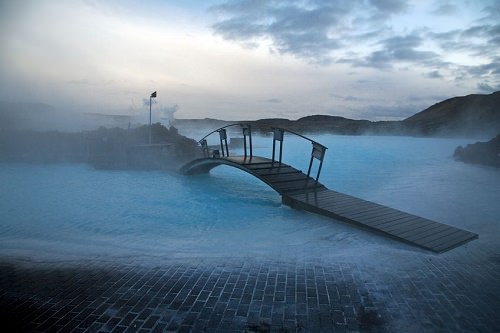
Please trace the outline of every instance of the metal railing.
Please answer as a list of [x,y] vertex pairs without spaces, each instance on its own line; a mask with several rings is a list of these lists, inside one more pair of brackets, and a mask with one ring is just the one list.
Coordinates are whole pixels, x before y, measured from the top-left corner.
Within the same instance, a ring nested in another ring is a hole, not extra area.
[[[250,124],[235,123],[237,124],[232,124],[221,127],[205,135],[202,139],[198,141],[202,146],[205,157],[209,157],[210,154],[208,144],[206,138],[213,134],[217,132],[219,133],[220,145],[220,150],[218,154],[220,157],[220,152],[222,152],[222,157],[229,157],[229,152],[227,140],[227,132],[226,128],[234,126],[240,126],[242,129],[244,148],[244,156],[252,158],[253,154],[252,139],[251,132],[251,128]],[[248,140],[248,148],[247,145],[247,138]],[[215,153],[217,156],[217,151]]]
[[[205,135],[199,142],[201,144],[203,151],[205,157],[211,157],[216,158],[225,157],[229,157],[229,152],[227,140],[228,135],[226,130],[228,127],[239,126],[241,127],[243,136],[244,152],[245,160],[248,156],[251,160],[253,156],[252,138],[251,125],[243,123],[236,123],[221,127]],[[267,127],[271,129],[273,133],[272,159],[272,163],[277,162],[280,167],[282,163],[284,134],[289,133],[311,142],[312,146],[311,156],[308,168],[307,177],[310,177],[311,172],[314,160],[317,159],[319,163],[315,181],[318,182],[322,167],[327,147],[299,133],[286,129],[263,124],[258,124],[263,127]],[[220,150],[214,150],[212,156],[210,156],[210,151],[206,138],[217,132],[219,133],[220,146]],[[276,159],[276,143],[279,142],[279,153],[277,161]]]

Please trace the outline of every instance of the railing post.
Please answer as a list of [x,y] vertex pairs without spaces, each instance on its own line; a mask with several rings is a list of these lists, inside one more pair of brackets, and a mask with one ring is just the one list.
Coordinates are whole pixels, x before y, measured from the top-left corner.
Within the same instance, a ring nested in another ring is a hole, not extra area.
[[279,165],[281,165],[282,161],[283,144],[284,134],[284,130],[280,128],[273,128],[273,140],[272,159],[273,164],[275,160],[275,151],[276,141],[279,141],[280,143],[279,161]]
[[208,144],[206,139],[204,139],[200,141],[201,147],[202,145],[202,149],[204,156],[205,157],[209,157],[209,151]]
[[250,148],[250,160],[253,156],[253,152],[252,141],[251,129],[251,125],[248,125],[248,132]]
[[252,143],[251,128],[249,124],[243,124],[245,125],[241,125],[243,133],[244,145],[244,158],[246,159],[248,155],[247,152],[247,135],[249,139],[249,153],[250,159],[251,159],[253,155],[252,148]]
[[[220,138],[220,143],[222,155],[224,158],[224,156],[228,157],[229,155],[227,140],[227,134],[226,129],[220,129],[218,130]],[[224,152],[224,150],[226,152],[226,156]]]
[[315,180],[317,185],[318,182],[322,167],[323,161],[326,151],[326,147],[318,143],[314,142],[312,142],[312,148],[311,157],[308,170],[307,177],[309,177],[311,171],[312,165],[314,158],[318,159],[320,162]]

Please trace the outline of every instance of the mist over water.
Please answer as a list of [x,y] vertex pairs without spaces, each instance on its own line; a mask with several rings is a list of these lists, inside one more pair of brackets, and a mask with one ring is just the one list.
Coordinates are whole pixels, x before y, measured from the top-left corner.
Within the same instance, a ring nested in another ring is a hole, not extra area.
[[[0,166],[0,209],[1,213],[0,236],[0,255],[7,257],[22,257],[32,260],[50,260],[98,258],[116,260],[141,257],[153,261],[156,257],[223,256],[324,256],[360,257],[380,251],[391,253],[420,250],[341,223],[282,205],[280,196],[256,178],[239,170],[224,166],[213,169],[209,175],[185,176],[175,172],[157,171],[104,171],[82,164],[32,165],[4,164]],[[320,135],[313,138],[328,147],[320,181],[329,188],[479,233],[480,237],[473,246],[496,247],[500,229],[498,225],[500,176],[497,169],[470,165],[454,161],[451,156],[456,146],[468,143],[463,139],[429,139],[423,138]],[[284,142],[283,161],[307,172],[311,147],[310,142],[288,135]],[[254,155],[271,157],[271,137],[254,137]]]

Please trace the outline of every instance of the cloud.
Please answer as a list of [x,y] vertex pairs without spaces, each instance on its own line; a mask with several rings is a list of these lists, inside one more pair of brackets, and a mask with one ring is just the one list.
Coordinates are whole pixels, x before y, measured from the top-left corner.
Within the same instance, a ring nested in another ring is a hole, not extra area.
[[425,74],[425,78],[426,77],[434,79],[439,79],[443,78],[443,76],[438,70],[434,70],[434,71],[429,72]]
[[332,97],[343,101],[352,102],[362,102],[367,100],[358,96],[346,95],[337,94],[331,93],[332,94],[328,94]]
[[[396,35],[388,25],[390,18],[394,15],[406,12],[409,7],[406,1],[392,0],[352,1],[344,2],[325,2],[324,1],[289,1],[285,3],[270,1],[239,1],[212,7],[211,11],[219,14],[219,19],[212,27],[215,33],[228,40],[267,46],[272,53],[283,55],[290,55],[308,62],[323,65],[329,65],[333,63],[349,63],[353,65],[378,68],[390,68],[396,61],[417,62],[428,62],[436,59],[437,55],[432,51],[416,49],[423,44],[421,33],[412,32],[405,35]],[[361,53],[358,49],[358,43],[371,51]],[[373,49],[377,44],[379,49]]]
[[500,90],[500,84],[498,84],[495,86],[491,86],[490,84],[486,83],[482,82],[484,83],[478,83],[477,87],[480,92],[489,94]]
[[458,13],[459,13],[459,9],[456,5],[451,3],[447,1],[440,3],[436,3],[436,7],[430,12],[432,15],[443,16],[447,16],[454,15]]
[[[251,1],[243,0],[212,7],[210,11],[219,15],[219,19],[212,27],[215,33],[226,39],[256,45],[268,45],[271,52],[283,55],[288,54],[315,63],[328,64],[334,61],[330,52],[340,49],[345,46],[342,38],[352,30],[352,26],[356,21],[361,22],[365,20],[364,14],[360,15],[353,15],[363,12],[364,1],[331,2],[313,1],[289,1],[285,2],[267,1]],[[370,16],[372,20],[384,10],[388,13],[401,10],[402,6],[400,1],[373,1],[368,5],[372,10]]]
[[435,52],[418,50],[417,48],[422,45],[423,41],[422,37],[418,33],[415,33],[404,36],[397,36],[379,41],[380,49],[373,52],[363,59],[353,61],[353,65],[378,68],[391,68],[395,63],[403,62],[418,63],[419,65],[434,64],[439,61],[439,56]]
[[[344,2],[334,1],[297,0],[284,2],[276,1],[262,1],[239,0],[211,7],[210,12],[217,14],[216,22],[212,26],[214,33],[226,39],[254,47],[267,47],[272,54],[289,55],[307,62],[326,66],[341,63],[353,66],[389,70],[399,65],[414,65],[420,69],[420,75],[426,72],[433,75],[427,77],[436,78],[438,73],[441,77],[452,76],[454,71],[466,77],[487,67],[497,67],[494,58],[500,51],[500,7],[483,5],[483,10],[478,10],[483,2],[472,4],[460,4],[450,1],[440,1],[419,7],[407,1],[391,0],[348,1]],[[397,29],[394,24],[394,19],[399,19],[398,24],[404,24]],[[421,16],[412,16],[413,12],[422,10]],[[468,15],[471,8],[475,10],[476,16]],[[458,15],[466,17],[470,20],[465,23]],[[482,57],[474,66],[474,57]],[[483,18],[477,16],[483,12]],[[406,18],[408,22],[400,22]]]

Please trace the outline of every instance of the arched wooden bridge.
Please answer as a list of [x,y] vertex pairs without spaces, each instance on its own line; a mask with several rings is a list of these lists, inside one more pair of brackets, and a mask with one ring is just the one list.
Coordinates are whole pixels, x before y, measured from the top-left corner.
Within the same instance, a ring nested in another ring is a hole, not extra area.
[[[242,170],[260,179],[279,193],[282,197],[282,202],[293,208],[305,210],[352,224],[419,247],[436,252],[444,252],[477,238],[477,234],[448,225],[437,222],[335,191],[329,189],[319,182],[320,175],[326,150],[325,146],[300,134],[280,128],[270,128],[273,132],[273,145],[271,158],[267,158],[253,155],[251,127],[247,124],[232,124],[213,131],[200,140],[203,156],[188,163],[181,168],[181,172],[187,175],[207,173],[213,168],[222,165],[228,165]],[[282,162],[283,143],[285,132],[291,133],[311,142],[312,146],[308,171],[304,173]],[[228,136],[226,128],[238,125],[242,128],[244,155],[230,156],[227,140]],[[207,137],[215,133],[219,133],[220,149],[215,149],[207,144]],[[315,176],[310,175],[315,163]],[[279,144],[279,153],[276,149]]]

